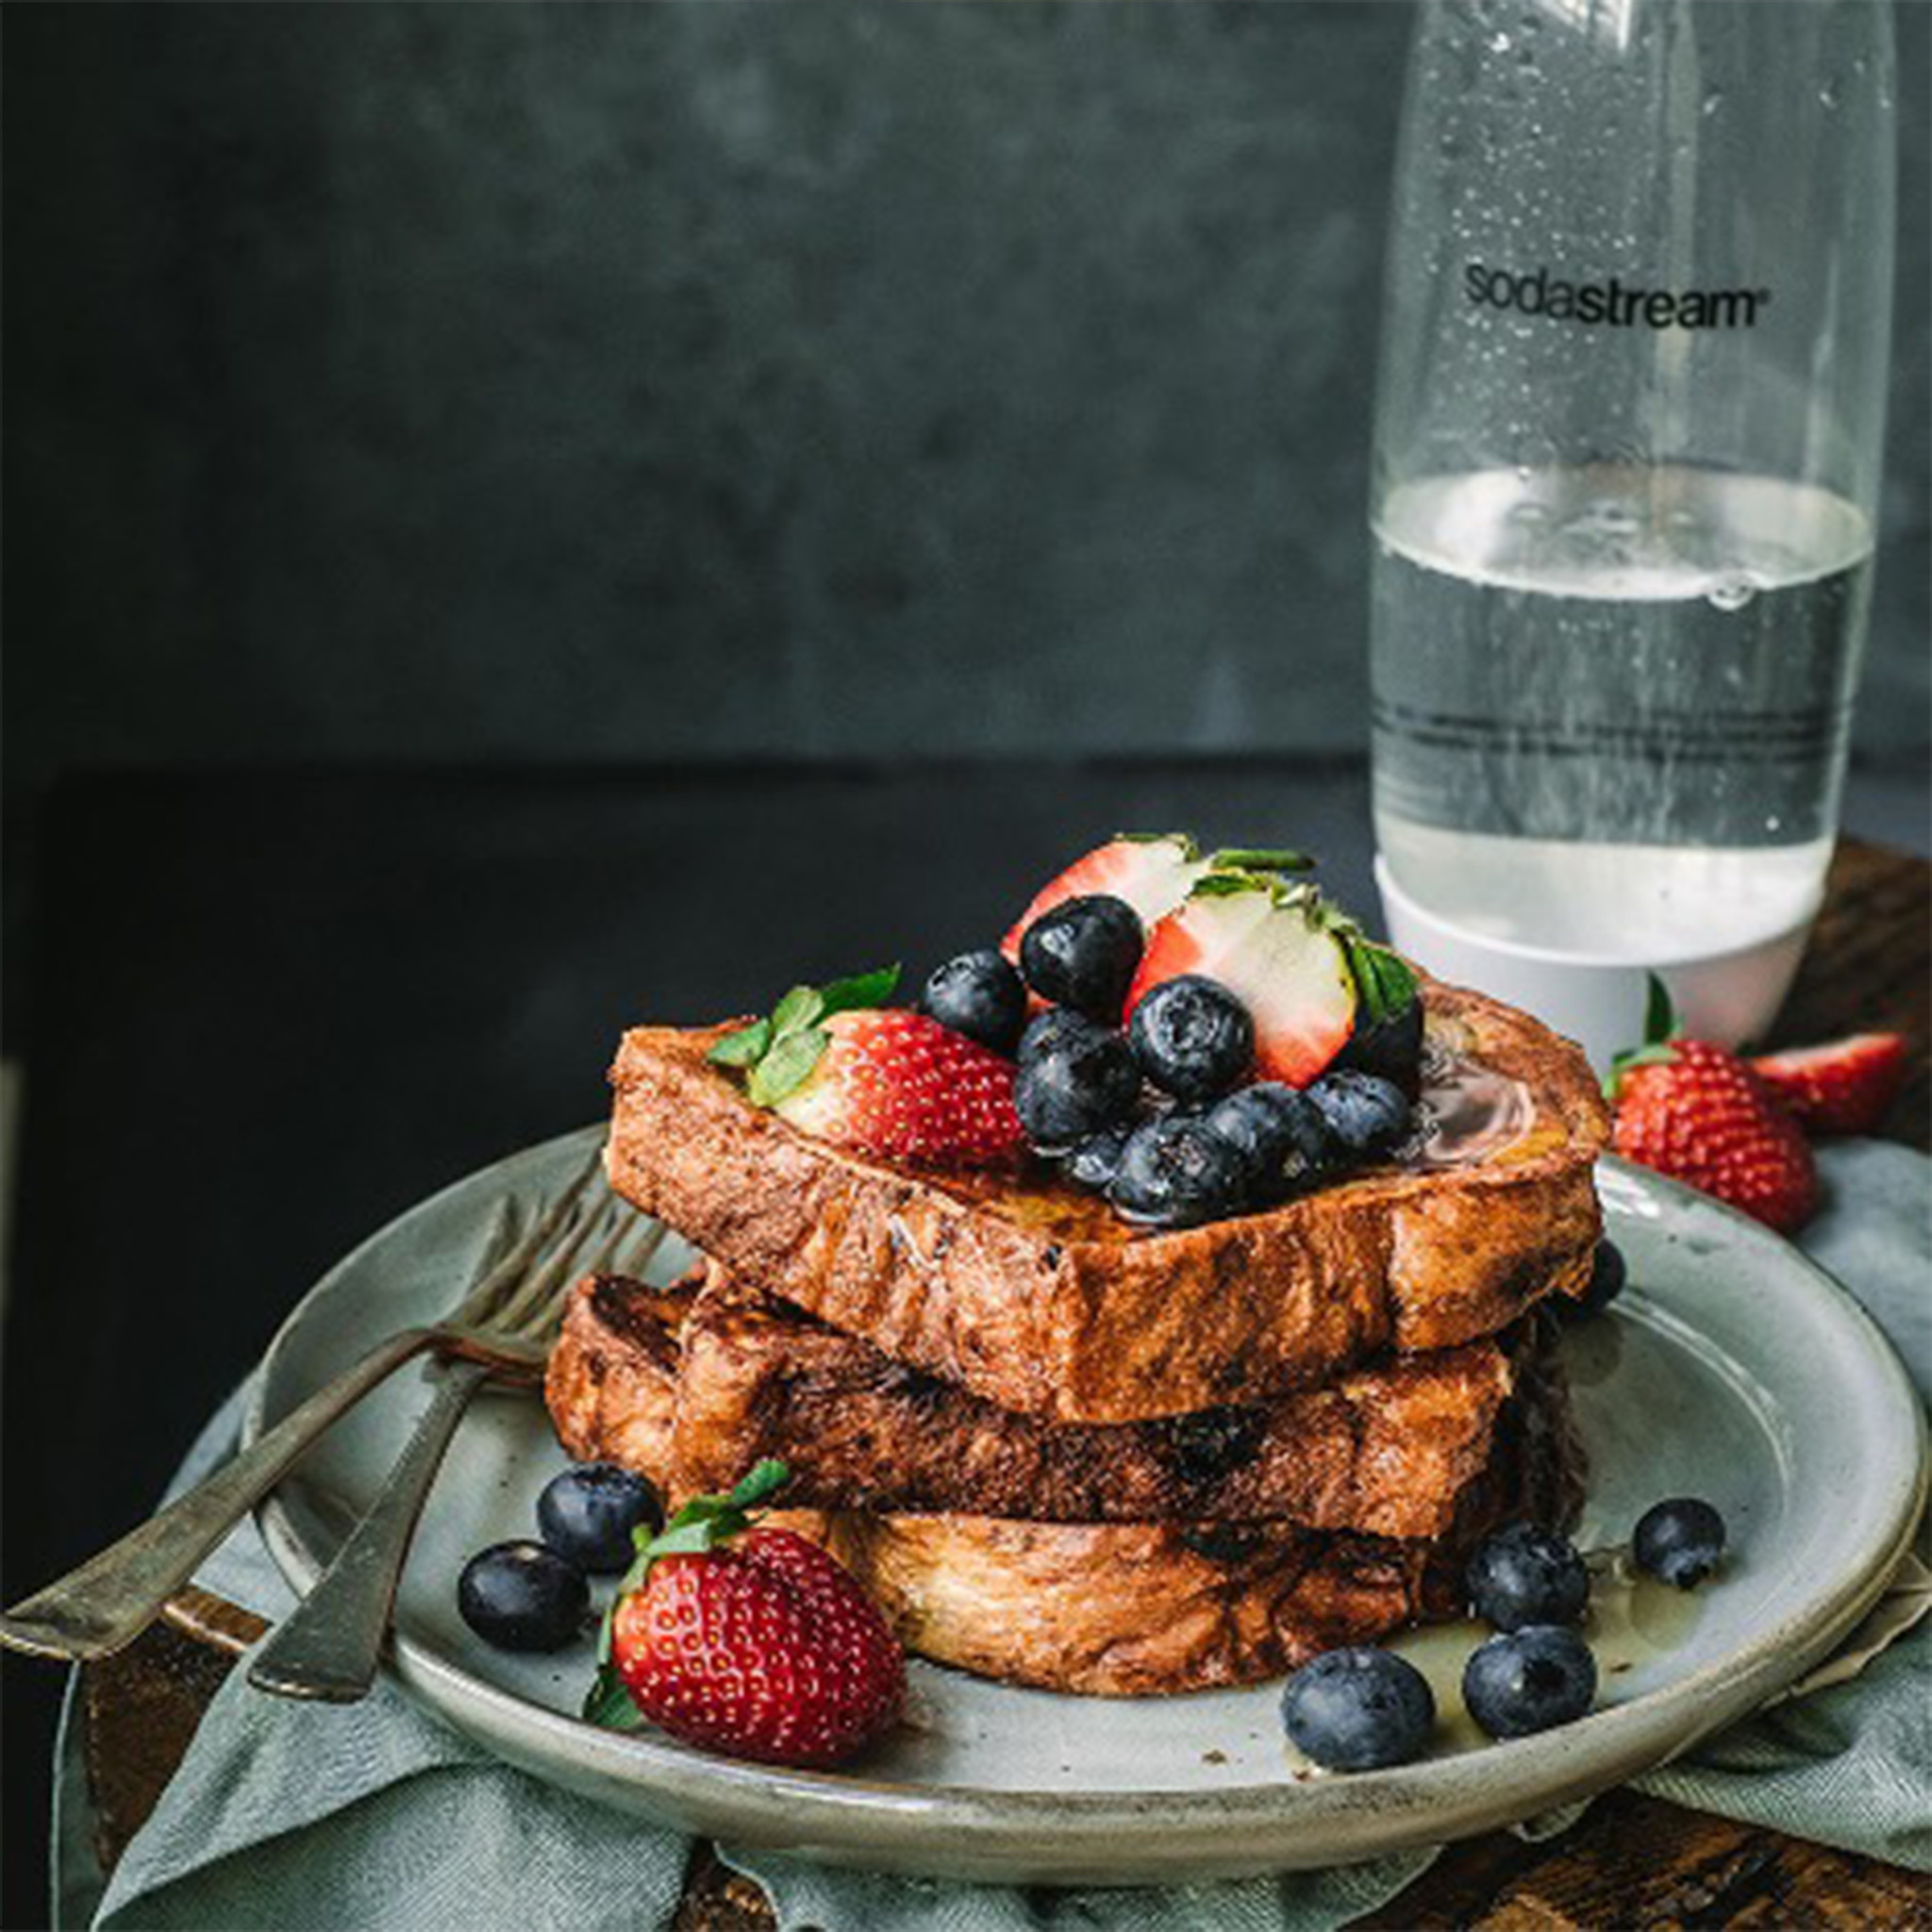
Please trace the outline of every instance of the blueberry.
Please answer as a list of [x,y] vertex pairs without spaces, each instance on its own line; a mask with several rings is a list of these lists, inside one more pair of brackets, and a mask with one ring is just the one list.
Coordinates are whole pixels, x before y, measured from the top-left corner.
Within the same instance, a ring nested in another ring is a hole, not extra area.
[[1262,1082],[1238,1091],[1220,1101],[1204,1116],[1208,1128],[1236,1148],[1248,1173],[1250,1198],[1257,1206],[1270,1206],[1316,1182],[1338,1163],[1341,1151],[1319,1108],[1302,1091],[1278,1082]]
[[1123,1126],[1108,1129],[1091,1136],[1077,1143],[1065,1160],[1064,1171],[1077,1185],[1095,1191],[1105,1190],[1114,1178],[1130,1129]]
[[1580,1634],[1567,1625],[1536,1624],[1489,1639],[1470,1656],[1462,1676],[1462,1698],[1472,1717],[1491,1739],[1522,1738],[1572,1721],[1587,1713],[1596,1691],[1596,1662]]
[[1046,999],[1110,1023],[1117,1022],[1145,941],[1139,917],[1124,901],[1105,893],[1064,900],[1036,919],[1022,935],[1020,967],[1028,986]]
[[1622,1251],[1612,1242],[1603,1240],[1596,1247],[1590,1280],[1583,1292],[1573,1300],[1566,1296],[1554,1297],[1558,1314],[1580,1320],[1599,1314],[1620,1295],[1626,1282],[1626,1265]]
[[1390,1148],[1408,1133],[1412,1108],[1399,1087],[1383,1076],[1350,1069],[1337,1069],[1324,1074],[1307,1089],[1307,1096],[1321,1111],[1337,1141],[1354,1158],[1363,1158]]
[[1689,1590],[1701,1582],[1716,1569],[1725,1545],[1725,1524],[1717,1508],[1701,1499],[1683,1497],[1664,1500],[1651,1507],[1640,1519],[1633,1533],[1632,1551],[1638,1567],[1677,1589]]
[[1197,974],[1184,974],[1154,986],[1136,1005],[1128,1029],[1130,1041],[1143,1073],[1152,1083],[1184,1102],[1202,1102],[1226,1091],[1248,1071],[1254,1054],[1254,1024],[1246,1008],[1230,991],[1212,979]]
[[574,1640],[584,1627],[590,1606],[589,1587],[582,1573],[554,1551],[536,1541],[517,1541],[491,1545],[468,1560],[458,1585],[458,1607],[466,1624],[486,1641],[501,1649],[530,1652],[558,1650]]
[[535,1514],[542,1541],[570,1563],[590,1574],[616,1574],[627,1568],[635,1553],[632,1530],[642,1523],[654,1531],[661,1524],[661,1514],[654,1489],[640,1476],[612,1463],[575,1464],[552,1478],[539,1496]]
[[1531,1523],[1518,1521],[1493,1532],[1480,1543],[1467,1568],[1466,1585],[1473,1614],[1503,1632],[1514,1631],[1530,1624],[1572,1624],[1581,1618],[1588,1600],[1589,1577],[1584,1562],[1568,1538],[1560,1533]]
[[1141,1124],[1128,1139],[1108,1195],[1117,1209],[1129,1219],[1163,1226],[1185,1226],[1237,1214],[1245,1204],[1247,1174],[1238,1152],[1197,1117],[1172,1115]]
[[1419,996],[1394,1014],[1379,1022],[1363,1024],[1363,1009],[1358,1009],[1357,1027],[1336,1060],[1336,1067],[1375,1074],[1393,1082],[1411,1101],[1420,1089],[1424,1014]]
[[1282,1697],[1282,1716],[1289,1738],[1308,1758],[1332,1771],[1362,1771],[1407,1762],[1419,1756],[1428,1743],[1435,1721],[1435,1702],[1427,1681],[1414,1665],[1396,1654],[1370,1646],[1332,1650],[1315,1657],[1290,1679]]
[[1038,1017],[1021,1038],[1013,1096],[1015,1108],[1033,1146],[1044,1153],[1058,1154],[1108,1128],[1125,1123],[1141,1095],[1141,1075],[1124,1034],[1062,1008]]
[[921,1010],[941,1024],[1006,1056],[1013,1053],[1026,1018],[1026,991],[1018,971],[995,949],[988,947],[963,953],[937,968],[926,981],[920,1000]]

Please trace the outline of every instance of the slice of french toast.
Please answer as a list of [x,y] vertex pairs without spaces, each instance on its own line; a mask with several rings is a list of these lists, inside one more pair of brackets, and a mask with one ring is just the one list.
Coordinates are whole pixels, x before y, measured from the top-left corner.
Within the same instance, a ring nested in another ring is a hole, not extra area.
[[[679,1494],[726,1490],[758,1461],[774,1457],[792,1470],[787,1498],[812,1507],[1021,1517],[1047,1523],[1280,1522],[1401,1538],[1439,1536],[1450,1527],[1462,1491],[1480,1475],[1530,1347],[1523,1324],[1504,1337],[1370,1365],[1319,1390],[1293,1392],[1270,1403],[1142,1423],[1052,1424],[1005,1409],[892,1361],[868,1343],[751,1293],[711,1263],[669,1292],[612,1275],[589,1278],[573,1293],[548,1374],[549,1400],[566,1446],[576,1458],[647,1461]],[[631,1440],[660,1428],[661,1396],[636,1380],[662,1374],[666,1331],[675,1332],[678,1370],[669,1440]]]
[[1580,1292],[1601,1226],[1591,1166],[1608,1137],[1607,1112],[1583,1055],[1526,1015],[1473,991],[1422,981],[1431,1058],[1510,1095],[1502,1132],[1474,1138],[1459,1159],[1374,1169],[1264,1212],[1171,1232],[1134,1228],[1101,1201],[1038,1169],[1020,1175],[925,1171],[862,1158],[808,1137],[747,1101],[737,1082],[705,1057],[725,1029],[636,1028],[625,1035],[610,1074],[615,1095],[606,1168],[615,1190],[673,1226],[736,1275],[908,1363],[1003,1407],[1059,1422],[1123,1423],[1267,1400],[1291,1388],[1316,1385],[1379,1352],[1443,1349],[1499,1331],[1547,1292]]
[[[1278,1676],[1326,1648],[1374,1641],[1409,1622],[1457,1613],[1466,1556],[1485,1531],[1511,1516],[1566,1524],[1578,1506],[1582,1461],[1553,1343],[1541,1332],[1523,1353],[1512,1398],[1498,1410],[1488,1463],[1458,1491],[1443,1535],[1401,1540],[1280,1522],[1052,1523],[977,1513],[780,1508],[762,1518],[820,1541],[847,1566],[915,1654],[1008,1682],[1088,1694],[1158,1695]],[[690,1292],[605,1284],[580,1290],[554,1357],[546,1394],[562,1441],[571,1454],[618,1461],[645,1474],[675,1499],[684,1493],[673,1444]]]

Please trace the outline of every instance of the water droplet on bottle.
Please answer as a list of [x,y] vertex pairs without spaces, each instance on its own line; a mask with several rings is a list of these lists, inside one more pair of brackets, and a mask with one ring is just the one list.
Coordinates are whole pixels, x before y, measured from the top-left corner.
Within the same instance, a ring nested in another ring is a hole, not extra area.
[[1701,104],[1701,111],[1704,116],[1710,117],[1719,111],[1724,102],[1724,94],[1722,89],[1712,88],[1706,92]]
[[1782,818],[1774,813],[1767,816],[1764,823],[1766,831],[1774,833],[1780,830],[1782,826]]
[[1835,76],[1824,82],[1819,91],[1819,101],[1828,110],[1835,110],[1840,103],[1840,85]]
[[1488,43],[1491,51],[1498,54],[1507,53],[1512,44],[1510,36],[1507,32],[1499,30],[1491,36]]
[[1742,609],[1754,599],[1757,586],[1748,578],[1740,576],[1722,580],[1707,592],[1707,601],[1713,608],[1723,611],[1733,612]]

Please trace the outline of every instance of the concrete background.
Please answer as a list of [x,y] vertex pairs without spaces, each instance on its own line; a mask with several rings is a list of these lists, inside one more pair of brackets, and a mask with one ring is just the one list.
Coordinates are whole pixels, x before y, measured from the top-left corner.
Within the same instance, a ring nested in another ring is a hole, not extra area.
[[[1358,751],[1365,743],[1365,474],[1383,221],[1410,8],[1397,5],[720,5],[8,7],[5,16],[8,773],[15,797],[76,766],[345,760],[554,761],[1093,751]],[[1860,759],[1924,764],[1927,741],[1928,14],[1901,8],[1902,245],[1895,390],[1874,646],[1857,724]]]

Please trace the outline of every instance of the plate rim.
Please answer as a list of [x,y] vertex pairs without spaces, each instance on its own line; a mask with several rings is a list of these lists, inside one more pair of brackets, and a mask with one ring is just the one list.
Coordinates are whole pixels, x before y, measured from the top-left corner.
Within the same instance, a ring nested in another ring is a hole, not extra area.
[[[1609,1788],[1673,1757],[1762,1706],[1837,1645],[1881,1595],[1927,1504],[1928,1461],[1926,1413],[1895,1348],[1857,1297],[1809,1255],[1724,1203],[1610,1155],[1597,1164],[1618,1188],[1714,1219],[1730,1238],[1773,1244],[1781,1260],[1826,1290],[1833,1319],[1848,1327],[1900,1415],[1897,1499],[1864,1558],[1807,1603],[1687,1676],[1587,1716],[1591,1748],[1586,1766],[1566,1770],[1576,1724],[1512,1742],[1507,1753],[1454,1755],[1350,1776],[1213,1788],[1064,1790],[902,1782],[755,1764],[642,1734],[604,1731],[476,1676],[432,1645],[396,1632],[389,1665],[404,1687],[445,1720],[527,1768],[580,1789],[608,1779],[631,1790],[642,1809],[693,1806],[738,1814],[735,1824],[699,1826],[758,1842],[760,1818],[784,1825],[776,1843],[808,1842],[821,1861],[985,1878],[990,1857],[1034,1847],[1042,1877],[1066,1882],[1066,1871],[1106,1853],[1095,1873],[1115,1884],[1173,1882],[1176,1860],[1192,1875],[1257,1872],[1342,1861],[1464,1836]],[[504,1170],[585,1145],[606,1128],[596,1122],[514,1151],[462,1175],[403,1209],[338,1260],[285,1316],[253,1376],[242,1430],[244,1447],[262,1432],[270,1376],[294,1331],[397,1227]],[[255,1512],[267,1546],[282,1576],[300,1593],[319,1571],[276,1489]],[[1293,1844],[1255,1842],[1257,1827],[1303,1833],[1355,1824],[1358,1849],[1297,1859]],[[1159,1821],[1184,1841],[1171,1857],[1146,1838]]]

